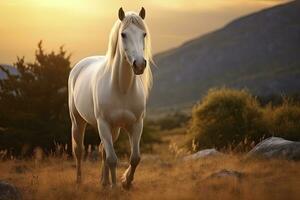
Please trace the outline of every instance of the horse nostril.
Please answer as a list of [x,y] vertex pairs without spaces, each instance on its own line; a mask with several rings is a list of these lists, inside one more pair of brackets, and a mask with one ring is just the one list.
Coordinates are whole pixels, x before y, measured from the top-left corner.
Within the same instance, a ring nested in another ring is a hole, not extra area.
[[147,60],[144,59],[144,67],[148,66],[147,65]]
[[136,60],[133,61],[133,66],[136,67]]

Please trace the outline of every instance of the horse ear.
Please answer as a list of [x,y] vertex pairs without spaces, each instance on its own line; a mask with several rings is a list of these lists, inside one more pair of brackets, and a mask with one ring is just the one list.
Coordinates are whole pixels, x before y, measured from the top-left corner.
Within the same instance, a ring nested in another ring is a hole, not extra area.
[[123,8],[122,7],[119,9],[118,16],[121,21],[125,18],[125,14]]
[[139,14],[139,16],[143,19],[145,19],[146,13],[145,9],[143,6]]

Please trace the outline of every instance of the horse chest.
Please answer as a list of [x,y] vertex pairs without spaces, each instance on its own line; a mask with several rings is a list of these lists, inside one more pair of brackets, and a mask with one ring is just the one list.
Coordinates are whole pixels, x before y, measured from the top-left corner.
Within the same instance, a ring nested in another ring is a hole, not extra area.
[[139,119],[143,116],[145,108],[144,104],[141,100],[124,97],[120,98],[110,98],[101,105],[100,106],[103,110],[103,115],[112,125],[117,126],[124,127],[128,125],[133,124]]

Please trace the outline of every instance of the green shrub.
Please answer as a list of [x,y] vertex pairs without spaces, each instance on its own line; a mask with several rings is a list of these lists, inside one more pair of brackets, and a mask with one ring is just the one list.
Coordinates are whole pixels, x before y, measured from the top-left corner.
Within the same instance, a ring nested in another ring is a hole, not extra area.
[[291,100],[285,99],[284,98],[282,105],[274,107],[270,106],[268,106],[265,110],[264,114],[264,118],[268,127],[269,132],[273,135],[279,137],[281,137],[288,140],[292,140],[299,141],[300,139],[300,105],[292,102]]
[[214,147],[219,149],[231,147],[234,148],[246,141],[259,141],[267,132],[263,120],[263,113],[258,104],[257,100],[246,91],[244,90],[241,91],[225,88],[215,89],[209,91],[206,97],[204,97],[202,101],[195,105],[192,111],[192,119],[190,123],[188,132],[190,137],[188,143],[190,147],[192,142],[194,150]]

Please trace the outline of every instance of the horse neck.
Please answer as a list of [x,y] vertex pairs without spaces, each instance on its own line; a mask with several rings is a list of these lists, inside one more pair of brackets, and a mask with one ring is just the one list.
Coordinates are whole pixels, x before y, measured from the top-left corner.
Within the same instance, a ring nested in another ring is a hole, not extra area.
[[112,83],[118,88],[120,92],[124,94],[128,92],[132,87],[135,81],[135,76],[131,67],[129,64],[122,55],[118,49],[114,59],[112,70]]

